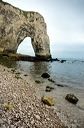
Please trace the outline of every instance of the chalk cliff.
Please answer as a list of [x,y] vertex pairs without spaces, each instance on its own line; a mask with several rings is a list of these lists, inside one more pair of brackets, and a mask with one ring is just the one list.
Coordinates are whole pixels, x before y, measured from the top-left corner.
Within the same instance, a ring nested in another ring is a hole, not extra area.
[[19,44],[23,41],[25,37],[29,37],[31,38],[31,42],[35,53],[36,57],[40,57],[45,58],[47,59],[51,57],[50,50],[50,45],[49,38],[47,34],[47,29],[46,24],[43,17],[38,12],[28,11],[22,11],[22,10],[11,5],[7,3],[0,0],[0,47],[1,51],[8,51],[16,53],[15,52],[17,51]]

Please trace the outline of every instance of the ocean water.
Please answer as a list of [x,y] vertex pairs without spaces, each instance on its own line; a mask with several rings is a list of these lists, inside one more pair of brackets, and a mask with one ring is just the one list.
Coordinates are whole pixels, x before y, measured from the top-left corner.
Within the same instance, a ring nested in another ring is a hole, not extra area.
[[[39,79],[41,78],[41,74],[45,72],[49,73],[52,79],[55,80],[56,83],[75,88],[80,88],[80,89],[84,88],[84,61],[82,57],[82,56],[77,56],[77,54],[73,54],[73,52],[70,53],[70,50],[69,52],[63,51],[58,50],[56,45],[53,45],[51,48],[52,57],[55,58],[57,58],[61,60],[62,59],[66,59],[66,62],[62,63],[58,62],[32,62],[16,61],[18,62],[12,61],[14,62],[7,60],[5,57],[4,61],[1,57],[0,59],[0,63],[1,63],[9,67],[19,69],[25,72],[26,73],[30,73],[33,77],[35,79]],[[34,55],[34,53],[31,46],[30,48],[29,46],[28,52],[26,48],[26,50],[22,50],[24,48],[22,46],[22,49],[20,47],[19,53],[21,49],[21,52],[21,53],[25,54]],[[26,45],[26,40],[25,43]],[[29,45],[30,47],[30,44]],[[27,46],[26,47],[27,49]],[[79,55],[79,52],[78,54]]]
[[84,88],[84,67],[83,69],[84,65],[84,62],[82,61],[67,60],[65,63],[55,62],[17,62],[17,69],[20,68],[20,70],[25,71],[27,73],[33,74],[32,75],[34,79],[39,79],[41,78],[41,74],[45,72],[49,73],[51,77],[56,83],[66,85],[64,86],[68,86],[76,88]]
[[84,88],[84,62],[83,60],[79,60],[67,59],[66,62],[62,63],[58,62],[32,62],[20,61],[14,62],[16,61],[10,61],[7,59],[6,61],[6,57],[4,60],[0,58],[0,63],[11,68],[15,68],[25,72],[26,73],[30,73],[34,79],[39,79],[40,81],[41,75],[41,74],[45,72],[49,73],[52,79],[55,80],[56,83],[66,85],[64,86],[68,86],[76,88],[80,88],[80,89]]

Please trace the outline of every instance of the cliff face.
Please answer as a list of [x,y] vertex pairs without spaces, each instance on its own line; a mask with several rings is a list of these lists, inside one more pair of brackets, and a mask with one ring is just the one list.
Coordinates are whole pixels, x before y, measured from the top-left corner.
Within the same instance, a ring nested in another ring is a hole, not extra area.
[[25,37],[31,37],[31,42],[36,56],[41,57],[50,58],[50,49],[49,38],[47,34],[46,25],[44,19],[39,13],[30,11],[26,12],[27,11],[23,11],[11,5],[0,0],[0,49],[2,49],[7,50],[12,52],[16,52],[20,43],[24,40]]

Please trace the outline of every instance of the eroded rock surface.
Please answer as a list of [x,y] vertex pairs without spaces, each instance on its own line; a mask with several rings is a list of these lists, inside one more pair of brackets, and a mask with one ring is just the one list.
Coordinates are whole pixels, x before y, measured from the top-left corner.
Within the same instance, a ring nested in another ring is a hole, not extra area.
[[1,51],[7,51],[16,53],[15,52],[17,51],[19,44],[23,41],[25,37],[31,37],[31,42],[36,56],[39,57],[46,58],[50,58],[51,56],[50,51],[49,38],[47,34],[47,31],[46,24],[43,17],[37,12],[27,11],[29,12],[23,11],[7,3],[0,0],[0,47]]

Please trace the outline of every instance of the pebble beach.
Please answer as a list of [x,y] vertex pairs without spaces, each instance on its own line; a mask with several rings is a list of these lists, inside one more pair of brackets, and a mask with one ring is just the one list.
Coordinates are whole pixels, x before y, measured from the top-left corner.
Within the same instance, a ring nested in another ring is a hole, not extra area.
[[35,82],[33,81],[32,76],[31,77],[28,73],[27,80],[26,82],[24,78],[23,80],[23,77],[19,77],[19,72],[16,71],[10,68],[5,67],[1,65],[0,66],[0,128],[67,128],[67,126],[64,126],[64,125],[61,121],[57,115],[57,114],[53,107],[48,106],[42,103],[40,99],[36,96],[37,91],[39,91],[38,87],[35,86]]

